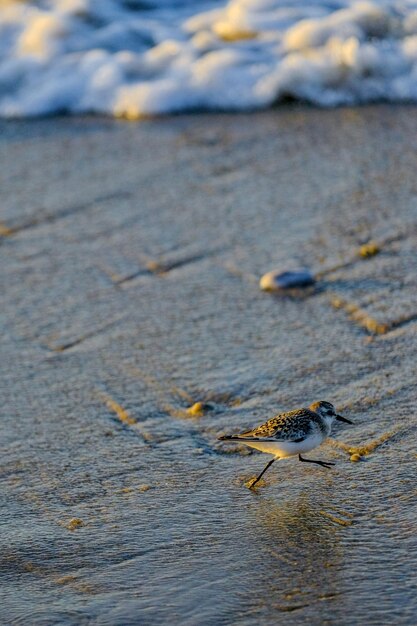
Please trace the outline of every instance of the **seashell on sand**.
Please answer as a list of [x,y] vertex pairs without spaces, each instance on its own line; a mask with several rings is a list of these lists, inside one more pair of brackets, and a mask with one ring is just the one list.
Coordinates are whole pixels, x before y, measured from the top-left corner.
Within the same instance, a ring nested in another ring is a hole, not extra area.
[[280,270],[273,270],[263,275],[260,281],[259,285],[262,290],[272,292],[309,286],[315,284],[315,278],[309,269],[305,268],[299,268],[297,269],[284,271]]

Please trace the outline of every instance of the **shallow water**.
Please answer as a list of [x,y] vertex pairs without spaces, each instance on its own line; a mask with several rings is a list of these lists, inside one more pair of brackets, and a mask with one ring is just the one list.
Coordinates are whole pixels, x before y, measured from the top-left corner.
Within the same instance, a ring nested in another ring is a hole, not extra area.
[[[252,116],[193,116],[129,125],[109,120],[73,119],[2,124],[0,134],[3,301],[2,312],[2,435],[0,468],[2,508],[0,622],[10,624],[277,624],[414,624],[416,609],[416,514],[415,339],[416,335],[415,176],[416,111],[412,108],[372,107],[325,112],[298,107]],[[277,412],[319,400],[331,400],[355,425],[338,425],[333,440],[309,456],[337,462],[333,471],[288,460],[274,464],[256,493],[243,484],[263,467],[269,457],[219,442],[217,435],[252,426]],[[320,278],[315,287],[281,297],[261,292],[257,282],[262,273],[291,263],[312,269]],[[359,248],[370,239],[378,242],[379,253],[364,259]],[[208,405],[199,418],[186,410],[198,400]],[[359,448],[364,460],[353,464],[348,457]],[[358,310],[378,324],[367,328]]]
[[91,112],[132,119],[167,113],[200,110],[220,110],[241,111],[266,108],[289,98],[326,106],[381,101],[409,103],[417,101],[417,8],[415,0],[359,2],[352,0],[228,0],[100,0],[40,0],[33,2],[8,0],[0,6],[0,117],[21,118],[66,112],[78,114]]

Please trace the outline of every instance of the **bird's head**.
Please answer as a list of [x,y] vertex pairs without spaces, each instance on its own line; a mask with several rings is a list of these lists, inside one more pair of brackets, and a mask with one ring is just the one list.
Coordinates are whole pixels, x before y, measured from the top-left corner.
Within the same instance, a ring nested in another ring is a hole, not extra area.
[[327,421],[331,425],[335,419],[351,424],[354,423],[342,416],[337,414],[334,406],[330,403],[326,401],[319,401],[310,405],[309,409],[317,413],[321,417]]

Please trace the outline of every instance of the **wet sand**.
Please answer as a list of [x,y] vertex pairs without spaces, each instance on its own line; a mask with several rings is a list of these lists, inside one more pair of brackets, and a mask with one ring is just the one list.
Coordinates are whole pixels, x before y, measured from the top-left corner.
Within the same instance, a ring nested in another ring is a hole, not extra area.
[[[133,124],[92,118],[0,123],[0,186],[2,290],[1,429],[0,475],[2,504],[0,622],[5,624],[196,625],[415,625],[417,608],[416,441],[417,225],[417,108],[380,106],[324,111],[294,106],[260,114],[183,116]],[[250,427],[276,413],[321,399],[329,400],[355,424],[337,426],[332,440],[309,456],[337,462],[333,471],[287,459],[273,466],[259,489],[251,491],[243,484],[263,467],[269,457],[217,441],[217,435]],[[265,271],[294,263],[310,267],[319,277],[316,287],[280,297],[260,292],[257,281]],[[188,410],[196,401],[205,404],[201,411]],[[360,250],[371,239],[378,247]],[[359,463],[349,461],[353,452],[361,456]]]

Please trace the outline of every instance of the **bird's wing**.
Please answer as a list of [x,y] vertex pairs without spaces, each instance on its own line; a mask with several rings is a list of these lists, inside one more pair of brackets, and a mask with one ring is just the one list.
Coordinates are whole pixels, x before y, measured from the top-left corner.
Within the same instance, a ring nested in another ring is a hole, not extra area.
[[244,440],[283,441],[288,441],[299,442],[305,439],[311,429],[311,422],[314,415],[309,409],[298,409],[290,412],[280,414],[272,418],[254,429],[240,433],[237,437]]

